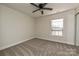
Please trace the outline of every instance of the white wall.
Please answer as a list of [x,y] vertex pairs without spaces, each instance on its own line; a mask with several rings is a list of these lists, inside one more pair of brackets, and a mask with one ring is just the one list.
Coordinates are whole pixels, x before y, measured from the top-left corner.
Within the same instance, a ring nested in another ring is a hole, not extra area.
[[[73,45],[74,43],[74,10],[69,10],[71,11],[67,11],[56,14],[42,17],[36,18],[36,37],[39,38],[48,40],[53,41],[64,43],[71,44]],[[64,18],[64,32],[62,33],[64,33],[63,37],[56,37],[51,35],[51,31],[50,20],[57,19],[58,18]]]
[[[2,49],[6,48],[10,46],[12,46],[21,42],[26,41],[35,37],[38,38],[44,39],[52,41],[61,42],[63,43],[74,44],[74,10],[71,10],[69,11],[56,14],[42,17],[40,17],[35,20],[29,16],[22,13],[13,9],[6,7],[2,5],[0,5],[0,49]],[[50,20],[56,19],[59,18],[64,18],[64,36],[62,37],[56,37],[51,35],[51,31]]]
[[34,38],[34,27],[35,23],[34,25],[34,19],[29,16],[22,13],[18,11],[12,9],[4,6],[2,5],[0,5],[0,35],[1,33],[0,40],[0,49],[3,49],[10,46],[17,44],[30,39]]

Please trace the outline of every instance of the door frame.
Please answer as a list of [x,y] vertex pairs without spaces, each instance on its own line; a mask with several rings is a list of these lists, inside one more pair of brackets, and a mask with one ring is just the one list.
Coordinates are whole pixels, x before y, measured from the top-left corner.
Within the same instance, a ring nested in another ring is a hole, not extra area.
[[74,45],[77,46],[76,44],[77,38],[76,39],[77,33],[77,15],[79,15],[79,12],[75,14],[75,29],[74,40]]

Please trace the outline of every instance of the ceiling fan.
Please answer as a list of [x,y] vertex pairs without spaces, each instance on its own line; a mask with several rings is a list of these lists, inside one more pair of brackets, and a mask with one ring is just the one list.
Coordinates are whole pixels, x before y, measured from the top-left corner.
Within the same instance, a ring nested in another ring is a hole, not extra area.
[[32,13],[39,11],[42,13],[40,14],[44,14],[44,10],[50,10],[50,11],[54,9],[45,7],[47,4],[48,3],[41,3],[37,5],[34,3],[29,3],[32,5],[38,8],[38,9],[33,11]]

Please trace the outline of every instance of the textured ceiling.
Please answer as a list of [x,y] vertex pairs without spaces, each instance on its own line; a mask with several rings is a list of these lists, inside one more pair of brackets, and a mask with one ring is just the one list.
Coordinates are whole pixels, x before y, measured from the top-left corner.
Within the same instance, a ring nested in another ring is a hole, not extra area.
[[26,13],[31,16],[34,17],[38,17],[52,14],[64,11],[78,7],[79,5],[78,3],[49,3],[44,7],[49,7],[54,9],[52,11],[46,10],[44,11],[44,15],[40,15],[42,14],[38,11],[34,13],[31,12],[37,9],[37,8],[28,3],[5,3],[7,4],[3,4],[9,7],[13,8],[24,13]]

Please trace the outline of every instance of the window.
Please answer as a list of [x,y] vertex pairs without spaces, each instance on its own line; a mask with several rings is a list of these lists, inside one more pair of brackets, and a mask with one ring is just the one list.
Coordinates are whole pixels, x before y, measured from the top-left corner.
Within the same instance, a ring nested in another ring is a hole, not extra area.
[[63,34],[63,19],[58,19],[54,20],[51,20],[52,33],[52,35],[57,36],[62,36]]

